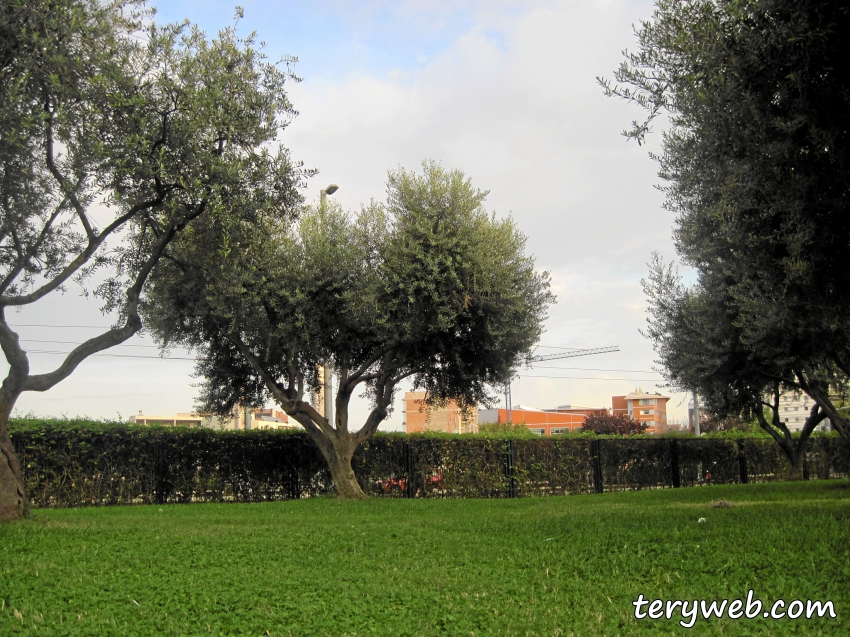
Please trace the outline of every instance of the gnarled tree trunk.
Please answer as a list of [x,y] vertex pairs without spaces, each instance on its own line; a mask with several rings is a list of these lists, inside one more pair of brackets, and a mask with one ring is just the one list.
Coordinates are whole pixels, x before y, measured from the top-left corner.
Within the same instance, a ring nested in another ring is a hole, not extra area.
[[4,390],[0,390],[0,521],[9,521],[27,517],[30,512],[30,504],[27,496],[20,462],[16,454],[8,432],[8,420],[14,405],[14,397]]
[[320,441],[313,435],[327,463],[339,498],[342,499],[361,500],[367,497],[360,485],[352,468],[352,459],[358,445],[355,437],[343,432],[338,432],[336,436],[328,437],[322,436]]
[[799,480],[803,480],[804,476],[805,448],[805,443],[797,448],[791,447],[792,450],[789,454],[786,449],[786,454],[788,457],[788,479],[792,481]]

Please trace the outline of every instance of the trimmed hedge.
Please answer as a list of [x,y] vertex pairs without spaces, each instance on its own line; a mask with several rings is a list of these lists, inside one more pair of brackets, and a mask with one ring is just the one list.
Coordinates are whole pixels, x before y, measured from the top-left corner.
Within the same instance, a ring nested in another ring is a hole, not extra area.
[[[383,497],[521,497],[780,480],[788,473],[784,455],[772,439],[731,437],[630,437],[561,436],[531,439],[500,436],[379,434],[359,447],[352,464],[365,492]],[[234,431],[139,426],[116,423],[28,421],[10,422],[11,437],[23,465],[30,497],[35,507],[65,507],[183,502],[251,502],[289,499],[331,494],[334,486],[319,450],[305,432],[272,430]],[[850,444],[842,438],[827,435],[812,437],[807,454],[806,477],[822,479],[850,477]]]

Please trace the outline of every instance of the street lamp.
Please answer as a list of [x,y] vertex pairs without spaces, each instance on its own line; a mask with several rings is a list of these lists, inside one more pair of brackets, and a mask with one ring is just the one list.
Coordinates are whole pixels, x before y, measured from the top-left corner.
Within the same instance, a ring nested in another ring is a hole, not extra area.
[[[330,423],[333,418],[332,391],[332,370],[328,360],[323,367],[323,379],[324,383],[323,392],[323,400],[324,416]],[[320,191],[320,209],[323,214],[326,206],[326,197],[335,193],[339,187],[337,184],[330,184],[328,187]]]
[[326,196],[334,194],[338,190],[339,186],[335,184],[330,184],[327,188],[320,191],[320,204],[322,212],[325,208]]

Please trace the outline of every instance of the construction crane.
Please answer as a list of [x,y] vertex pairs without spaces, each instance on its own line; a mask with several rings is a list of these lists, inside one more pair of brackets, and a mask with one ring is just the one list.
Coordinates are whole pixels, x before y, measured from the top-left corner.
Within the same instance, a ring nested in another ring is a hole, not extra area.
[[[569,358],[597,354],[620,351],[618,346],[608,346],[604,347],[572,350],[567,352],[534,356],[530,357],[529,361],[531,363]],[[512,410],[510,380],[505,386],[506,422],[512,424]]]

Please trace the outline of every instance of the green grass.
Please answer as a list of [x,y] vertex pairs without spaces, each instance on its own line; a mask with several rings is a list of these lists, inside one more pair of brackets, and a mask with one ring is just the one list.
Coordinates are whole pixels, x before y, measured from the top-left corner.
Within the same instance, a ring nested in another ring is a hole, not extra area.
[[[373,500],[357,503],[323,499],[263,504],[209,504],[38,511],[36,520],[0,526],[0,635],[426,635],[835,635],[850,633],[850,486],[846,481],[725,486],[556,498],[508,500]],[[646,598],[719,600],[744,597],[750,588],[761,600],[833,600],[837,619],[767,620],[698,619],[690,631],[673,620],[635,620],[632,603],[640,593]],[[711,508],[711,501],[731,500],[731,508]]]

